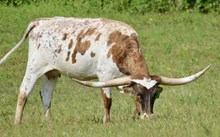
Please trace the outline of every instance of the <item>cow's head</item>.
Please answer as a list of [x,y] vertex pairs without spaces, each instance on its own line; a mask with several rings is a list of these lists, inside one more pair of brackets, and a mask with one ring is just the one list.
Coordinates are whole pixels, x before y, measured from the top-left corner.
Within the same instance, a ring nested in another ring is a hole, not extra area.
[[157,98],[159,98],[160,94],[161,93],[163,89],[160,86],[159,88],[159,84],[157,80],[152,78],[155,78],[155,76],[151,78],[145,78],[141,80],[132,80],[131,84],[128,86],[123,87],[122,91],[123,90],[125,90],[128,88],[132,88],[132,90],[130,89],[134,95],[135,107],[135,109],[133,113],[131,118],[136,118],[134,117],[141,115],[139,114],[143,114],[141,116],[142,120],[144,118],[149,118],[153,112],[154,103]]
[[141,79],[136,79],[131,76],[122,77],[111,80],[104,82],[93,82],[81,81],[76,79],[72,79],[75,81],[85,86],[102,88],[105,87],[113,87],[120,86],[124,85],[123,89],[126,90],[130,89],[129,90],[133,89],[133,91],[135,98],[135,105],[136,107],[132,117],[136,117],[135,116],[140,114],[141,118],[147,118],[151,117],[151,114],[153,114],[153,108],[155,100],[159,97],[160,93],[162,92],[162,88],[158,86],[161,85],[181,85],[189,83],[197,79],[209,69],[210,65],[206,67],[206,68],[199,72],[193,75],[187,77],[181,78],[170,78],[162,76],[156,75],[145,77]]

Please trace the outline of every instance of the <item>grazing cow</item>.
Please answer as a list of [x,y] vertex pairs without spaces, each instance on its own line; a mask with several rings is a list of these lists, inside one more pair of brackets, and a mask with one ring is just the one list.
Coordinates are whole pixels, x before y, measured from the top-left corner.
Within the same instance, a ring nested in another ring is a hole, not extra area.
[[[122,22],[106,19],[94,19],[86,18],[82,19],[76,18],[70,18],[56,17],[52,18],[43,18],[34,20],[29,24],[23,37],[19,43],[7,54],[0,60],[1,65],[24,41],[29,36],[29,52],[26,72],[18,92],[17,106],[16,108],[15,123],[20,124],[22,120],[23,110],[27,100],[28,96],[33,89],[36,82],[42,75],[46,75],[40,93],[46,118],[50,118],[50,107],[52,95],[56,85],[58,77],[62,74],[73,79],[73,80],[86,86],[100,87],[104,106],[104,116],[103,121],[107,123],[110,119],[110,109],[112,101],[111,92],[111,87],[124,86],[123,89],[131,88],[134,90],[135,102],[136,107],[132,116],[141,115],[143,118],[148,116],[153,113],[153,107],[156,96],[163,90],[158,85],[177,85],[189,83],[202,75],[210,66],[191,76],[183,78],[169,78],[157,75],[150,75],[149,73],[147,64],[141,51],[137,32],[128,25]],[[87,80],[94,79],[98,78],[100,82],[93,82],[79,81],[82,80]]]

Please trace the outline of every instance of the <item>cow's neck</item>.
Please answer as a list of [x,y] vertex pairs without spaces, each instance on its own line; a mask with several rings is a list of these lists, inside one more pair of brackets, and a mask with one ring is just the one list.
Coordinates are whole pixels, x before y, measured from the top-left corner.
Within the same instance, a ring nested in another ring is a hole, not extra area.
[[144,59],[144,58],[141,53],[137,54],[134,52],[130,52],[128,53],[129,55],[120,62],[118,62],[116,63],[120,71],[121,72],[126,75],[129,75],[133,77],[133,78],[140,79],[145,78],[143,77],[149,78],[149,73],[148,69],[147,64]]
[[[127,69],[128,71],[127,75],[131,75],[133,77],[131,78],[137,79],[141,79],[145,77],[145,78],[149,78],[150,77],[149,74],[148,68],[146,63],[143,57],[141,57],[137,60],[131,61],[132,59],[128,59],[127,63],[130,64],[130,62],[132,62],[134,63],[129,66],[129,64]],[[136,58],[132,58],[134,59]]]
[[116,64],[119,69],[119,71],[126,75],[129,75],[133,77],[141,79],[144,77],[149,77],[147,65],[141,52],[140,48],[140,44],[136,33],[132,33],[129,37],[129,35],[125,35],[118,31],[115,31],[110,34],[108,42],[108,46],[112,46],[111,47],[107,55],[108,59],[110,57],[112,57],[113,62]]

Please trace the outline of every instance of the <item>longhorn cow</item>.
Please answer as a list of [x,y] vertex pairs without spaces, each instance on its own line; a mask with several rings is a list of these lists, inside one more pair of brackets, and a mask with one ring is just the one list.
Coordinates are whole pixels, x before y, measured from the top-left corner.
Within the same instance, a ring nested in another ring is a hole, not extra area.
[[[29,51],[26,72],[18,92],[17,104],[15,118],[15,123],[21,124],[24,107],[29,95],[33,89],[36,82],[42,75],[46,75],[42,85],[40,93],[46,118],[50,118],[51,102],[52,94],[55,88],[57,81],[61,74],[66,76],[83,85],[88,86],[101,88],[101,94],[103,99],[104,109],[104,116],[103,121],[106,122],[110,121],[110,110],[112,102],[111,87],[124,86],[123,89],[130,88],[134,89],[135,103],[136,107],[132,116],[141,115],[143,118],[148,116],[153,113],[153,107],[156,97],[162,90],[158,85],[179,85],[191,82],[200,77],[210,66],[195,74],[184,78],[172,78],[156,75],[150,75],[147,64],[141,51],[140,43],[138,39],[138,35],[136,31],[128,25],[123,22],[101,18],[97,19],[83,18],[84,19],[76,18],[53,17],[55,18],[44,18],[36,19],[30,22],[23,37],[17,45],[0,60],[1,65],[17,48],[21,46],[25,39],[29,37]],[[95,79],[96,77],[100,82],[96,82],[80,81],[85,80]]]

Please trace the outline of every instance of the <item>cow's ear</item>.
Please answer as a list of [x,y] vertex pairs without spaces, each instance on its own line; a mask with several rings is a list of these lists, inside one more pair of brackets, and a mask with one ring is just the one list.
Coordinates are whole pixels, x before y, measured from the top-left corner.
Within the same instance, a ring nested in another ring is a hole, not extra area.
[[132,82],[134,82],[143,86],[147,88],[148,89],[149,89],[156,85],[157,81],[150,78],[145,78],[141,80],[139,79],[133,79]]

